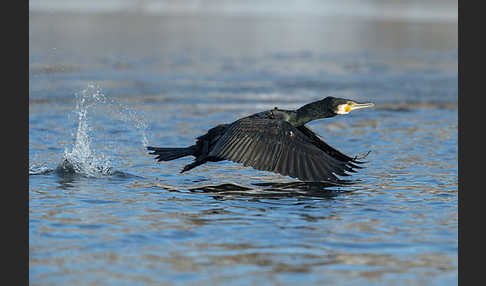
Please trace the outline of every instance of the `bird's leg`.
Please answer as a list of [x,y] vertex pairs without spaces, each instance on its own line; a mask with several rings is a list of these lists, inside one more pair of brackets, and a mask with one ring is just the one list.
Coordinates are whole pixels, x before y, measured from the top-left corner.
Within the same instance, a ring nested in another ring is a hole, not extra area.
[[181,171],[180,173],[183,173],[200,165],[204,164],[207,161],[205,160],[201,161],[197,160],[199,161],[194,161],[194,162],[185,166],[184,167]]
[[202,148],[201,155],[198,156],[193,163],[186,165],[181,171],[181,173],[185,172],[189,170],[207,162],[207,158],[209,153],[209,142],[205,140],[201,143],[203,144]]

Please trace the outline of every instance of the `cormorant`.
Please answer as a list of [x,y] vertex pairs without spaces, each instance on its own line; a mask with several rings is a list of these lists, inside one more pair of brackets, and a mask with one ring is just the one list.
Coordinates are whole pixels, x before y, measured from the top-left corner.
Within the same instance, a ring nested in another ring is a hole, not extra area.
[[177,148],[147,147],[158,161],[168,161],[191,155],[195,157],[195,161],[182,168],[182,173],[209,161],[213,162],[228,160],[252,167],[259,170],[270,171],[296,178],[303,181],[326,181],[337,182],[341,180],[335,175],[348,176],[347,172],[357,172],[352,168],[363,168],[357,165],[363,163],[340,152],[323,141],[310,129],[304,125],[313,120],[332,117],[349,113],[350,111],[374,106],[374,103],[360,103],[350,100],[332,97],[327,98],[307,104],[296,110],[283,110],[277,108],[257,113],[240,119],[228,124],[221,124],[211,129],[204,135],[197,137],[196,144],[185,148]]

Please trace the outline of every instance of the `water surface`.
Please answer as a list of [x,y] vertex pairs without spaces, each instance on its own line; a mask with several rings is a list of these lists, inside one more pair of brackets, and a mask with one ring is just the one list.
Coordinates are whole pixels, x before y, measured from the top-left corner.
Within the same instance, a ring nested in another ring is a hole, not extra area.
[[[298,283],[328,285],[457,285],[457,22],[338,17],[243,14],[179,14],[38,12],[31,10],[29,18],[29,175],[29,273],[31,285],[261,285],[294,285]],[[308,124],[326,141],[350,156],[369,151],[367,167],[351,177],[358,182],[350,187],[302,183],[292,178],[248,168],[229,162],[208,163],[182,175],[179,171],[191,158],[156,164],[143,146],[187,146],[212,126],[275,107],[292,109],[329,95],[376,103],[375,108]]]

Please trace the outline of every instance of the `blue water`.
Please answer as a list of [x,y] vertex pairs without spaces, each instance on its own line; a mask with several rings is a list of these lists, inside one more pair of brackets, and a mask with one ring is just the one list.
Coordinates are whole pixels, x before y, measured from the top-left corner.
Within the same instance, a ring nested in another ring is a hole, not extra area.
[[[178,14],[81,14],[62,12],[31,12],[29,16],[29,279],[31,285],[249,285],[457,285],[457,201],[458,185],[457,162],[457,23],[308,16],[290,17],[286,16]],[[228,161],[206,164],[182,175],[178,171],[193,158],[157,163],[147,153],[144,146],[188,146],[211,127],[274,107],[292,109],[329,95],[376,103],[374,108],[307,124],[327,142],[350,156],[370,151],[366,167],[351,177],[358,182],[350,187],[303,184],[292,178],[248,168]]]

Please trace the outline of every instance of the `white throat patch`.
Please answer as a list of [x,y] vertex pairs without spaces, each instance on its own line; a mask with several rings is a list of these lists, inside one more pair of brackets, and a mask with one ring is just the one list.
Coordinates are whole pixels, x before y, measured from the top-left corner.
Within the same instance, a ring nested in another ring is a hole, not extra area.
[[337,106],[336,114],[342,115],[344,114],[348,114],[349,112],[350,111],[346,111],[346,106],[347,108],[348,104],[342,104]]

